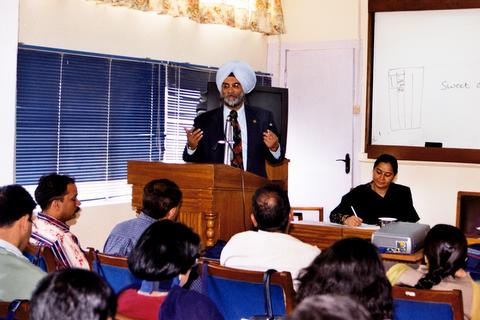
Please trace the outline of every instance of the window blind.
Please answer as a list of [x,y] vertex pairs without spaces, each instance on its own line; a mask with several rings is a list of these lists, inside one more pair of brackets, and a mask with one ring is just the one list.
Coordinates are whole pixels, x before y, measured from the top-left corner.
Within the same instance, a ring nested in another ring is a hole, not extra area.
[[[185,65],[167,62],[107,56],[43,48],[20,47],[18,53],[17,80],[16,182],[25,186],[29,191],[33,191],[40,176],[53,172],[70,175],[76,179],[80,200],[110,199],[131,196],[131,190],[126,181],[128,160],[182,162],[182,154],[186,141],[184,129],[192,126],[201,94],[205,92],[209,81],[214,81],[216,69],[202,66]],[[259,74],[257,78],[260,85],[270,85],[271,77],[267,74]]]

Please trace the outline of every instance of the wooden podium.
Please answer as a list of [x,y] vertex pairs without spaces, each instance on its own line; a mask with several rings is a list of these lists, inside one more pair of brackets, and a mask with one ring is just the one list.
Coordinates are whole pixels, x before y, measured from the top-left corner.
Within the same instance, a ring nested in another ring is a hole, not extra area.
[[132,205],[137,212],[141,210],[143,190],[145,184],[154,179],[166,178],[175,182],[181,188],[183,198],[180,209],[179,220],[187,225],[200,235],[203,247],[213,246],[218,239],[228,241],[233,234],[251,229],[252,224],[250,219],[251,207],[251,198],[257,188],[267,183],[267,179],[233,167],[221,164],[170,164],[159,162],[135,161],[128,161],[128,183],[132,185]]

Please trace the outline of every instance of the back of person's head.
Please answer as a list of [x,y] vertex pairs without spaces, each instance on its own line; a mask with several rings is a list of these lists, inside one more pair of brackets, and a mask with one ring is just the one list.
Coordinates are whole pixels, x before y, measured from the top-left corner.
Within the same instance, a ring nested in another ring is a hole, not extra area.
[[151,181],[145,185],[143,193],[143,206],[142,211],[149,216],[157,220],[165,217],[169,211],[169,210],[178,206],[182,198],[182,193],[177,185],[173,182],[167,179],[159,179]]
[[252,206],[253,214],[258,225],[257,224],[258,229],[266,231],[286,231],[289,222],[290,206],[288,195],[279,185],[270,184],[256,190],[252,198]]
[[38,185],[35,191],[35,198],[38,204],[43,211],[49,208],[52,201],[59,198],[63,197],[67,192],[67,185],[75,183],[74,179],[66,175],[62,175],[54,173],[42,176],[39,180]]
[[424,255],[427,261],[428,272],[423,278],[419,280],[415,287],[422,289],[429,289],[433,286],[441,282],[442,279],[448,276],[454,276],[459,269],[464,269],[466,265],[467,251],[468,250],[466,237],[459,229],[453,226],[444,224],[437,224],[427,234],[424,244]]
[[49,274],[40,281],[32,296],[30,306],[30,320],[37,320],[79,319],[86,320],[101,320],[109,318],[114,318],[116,311],[117,304],[115,294],[111,288],[103,279],[93,272],[81,269],[71,268]]
[[0,187],[0,227],[8,227],[10,226],[22,217],[27,214],[31,217],[33,210],[36,206],[35,202],[31,196],[22,186],[18,185],[9,185]]
[[129,268],[134,275],[140,279],[151,281],[160,281],[170,279],[181,274],[186,274],[195,263],[199,253],[200,237],[188,227],[184,224],[168,220],[161,220],[155,222],[146,229],[136,244],[134,248],[128,257],[128,262]]
[[329,294],[322,295],[316,295],[308,297],[299,304],[288,319],[291,320],[370,320],[371,317],[368,311],[359,303],[348,296]]
[[386,276],[384,266],[375,246],[366,240],[357,238],[347,238],[338,241],[319,255],[308,267],[301,271],[299,275],[300,285],[297,292],[297,301],[300,302],[307,297],[320,294],[332,294],[347,295],[360,302],[370,313],[373,319],[383,319],[389,317],[392,309],[391,286]]

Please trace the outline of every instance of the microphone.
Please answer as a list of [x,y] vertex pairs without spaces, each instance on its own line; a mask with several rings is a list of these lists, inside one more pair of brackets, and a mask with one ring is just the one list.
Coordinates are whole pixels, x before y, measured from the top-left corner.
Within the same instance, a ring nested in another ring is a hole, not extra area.
[[224,163],[225,165],[229,165],[231,164],[231,160],[233,153],[233,134],[232,119],[231,115],[228,115],[226,119],[223,134],[223,140],[218,140],[216,144],[214,145],[213,150],[216,150],[219,144],[223,144],[225,145],[224,152]]

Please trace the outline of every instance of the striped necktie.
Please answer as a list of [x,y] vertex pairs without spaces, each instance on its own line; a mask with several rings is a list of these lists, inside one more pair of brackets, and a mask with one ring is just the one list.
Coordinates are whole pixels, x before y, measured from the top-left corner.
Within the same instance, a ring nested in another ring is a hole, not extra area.
[[238,120],[238,116],[237,111],[233,110],[230,113],[231,123],[233,130],[233,157],[231,161],[231,166],[236,167],[243,169],[242,146],[241,131],[240,126]]

